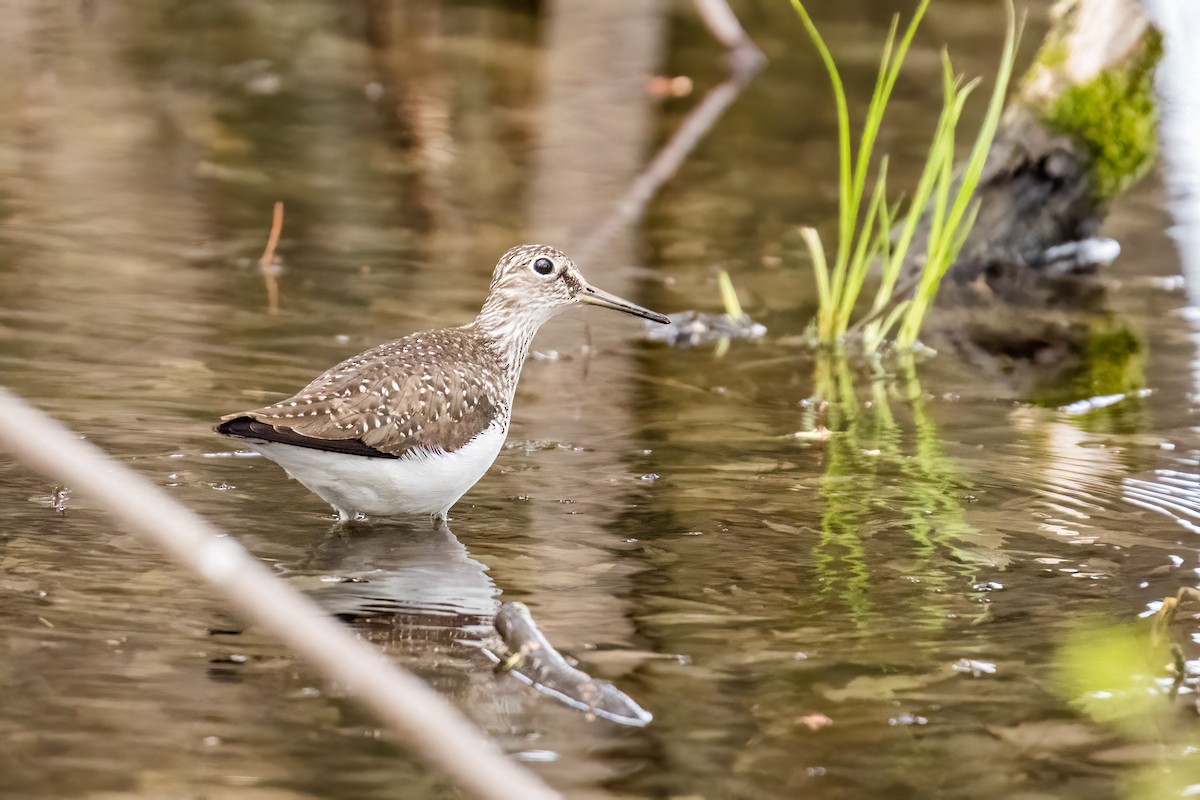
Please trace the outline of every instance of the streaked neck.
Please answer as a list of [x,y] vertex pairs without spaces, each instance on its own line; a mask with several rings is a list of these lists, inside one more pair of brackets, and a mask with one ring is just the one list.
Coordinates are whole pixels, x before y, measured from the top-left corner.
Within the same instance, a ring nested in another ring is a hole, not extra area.
[[482,334],[499,358],[510,381],[510,390],[514,391],[532,340],[542,324],[555,314],[552,309],[522,309],[518,310],[490,298],[475,320],[468,326]]

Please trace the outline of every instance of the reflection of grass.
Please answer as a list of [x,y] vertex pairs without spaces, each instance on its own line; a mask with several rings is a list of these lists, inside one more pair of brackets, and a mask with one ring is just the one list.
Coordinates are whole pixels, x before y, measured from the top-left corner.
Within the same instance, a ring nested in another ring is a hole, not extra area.
[[861,626],[869,612],[868,590],[870,575],[860,531],[866,522],[868,506],[862,500],[874,494],[874,472],[861,477],[859,443],[864,418],[855,393],[852,375],[845,359],[820,358],[817,364],[817,396],[830,403],[829,427],[838,433],[828,439],[826,472],[819,486],[824,508],[821,523],[821,543],[814,555],[814,562],[827,590],[842,585],[842,596],[854,620]]
[[[960,499],[964,492],[953,462],[943,453],[939,434],[928,413],[911,365],[900,379],[872,374],[866,400],[860,400],[855,374],[846,358],[829,356],[817,361],[816,396],[829,403],[829,428],[833,431],[826,443],[826,470],[819,487],[823,505],[820,544],[813,556],[823,583],[830,591],[836,586],[858,625],[864,624],[869,612],[868,589],[872,576],[867,550],[870,526],[888,506],[899,506],[913,559],[920,565],[920,581],[937,587],[974,574],[973,564],[981,560],[969,541],[974,530],[966,523]],[[892,411],[898,397],[911,411],[914,429],[908,434]],[[940,625],[945,617],[943,609],[927,615],[930,622]],[[958,575],[952,577],[941,565],[949,563]],[[904,445],[911,438],[912,448]]]
[[915,454],[904,463],[904,472],[911,482],[913,503],[910,518],[910,532],[913,537],[954,556],[958,561],[968,563],[976,559],[962,546],[974,529],[965,522],[961,504],[962,484],[953,463],[943,453],[939,434],[935,424],[927,412],[920,387],[911,371],[907,376],[904,392],[912,410],[915,433]]

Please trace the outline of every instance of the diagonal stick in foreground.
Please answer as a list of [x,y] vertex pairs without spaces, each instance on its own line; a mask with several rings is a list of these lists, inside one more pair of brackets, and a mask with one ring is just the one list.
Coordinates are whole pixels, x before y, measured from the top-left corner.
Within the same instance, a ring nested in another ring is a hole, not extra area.
[[397,666],[324,613],[315,603],[286,585],[237,544],[140,475],[107,457],[97,447],[74,437],[67,429],[0,387],[0,446],[34,469],[88,495],[132,530],[161,545],[177,562],[212,584],[245,618],[267,629],[318,669],[324,677],[341,685],[398,733],[401,741],[457,784],[482,800],[551,800],[561,797],[534,775],[508,759],[465,718],[416,677]]

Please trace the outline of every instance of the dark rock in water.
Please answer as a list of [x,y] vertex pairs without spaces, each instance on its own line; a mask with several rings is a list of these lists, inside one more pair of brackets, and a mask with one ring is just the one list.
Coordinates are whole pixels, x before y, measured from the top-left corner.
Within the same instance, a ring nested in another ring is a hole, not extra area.
[[646,326],[646,335],[648,339],[667,343],[677,347],[687,347],[729,339],[757,339],[763,336],[767,330],[765,326],[753,321],[747,314],[737,318],[724,314],[710,314],[694,311],[684,311],[668,315],[670,325],[655,324]]
[[521,603],[510,602],[502,605],[496,616],[495,625],[510,655],[498,665],[497,670],[508,672],[530,684],[535,688],[569,705],[613,722],[639,727],[647,725],[654,717],[610,682],[593,678],[586,673],[570,665],[550,643],[536,625],[527,607]]

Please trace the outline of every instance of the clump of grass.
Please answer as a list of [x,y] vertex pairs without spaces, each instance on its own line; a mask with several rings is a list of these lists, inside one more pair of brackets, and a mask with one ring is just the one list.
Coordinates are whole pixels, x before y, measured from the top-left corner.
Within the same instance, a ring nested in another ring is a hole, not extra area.
[[[980,81],[965,82],[955,74],[948,55],[942,51],[943,105],[922,172],[907,205],[889,206],[887,199],[887,157],[881,158],[864,214],[863,201],[874,148],[888,102],[911,41],[931,0],[922,0],[898,43],[899,15],[893,17],[857,149],[852,151],[848,106],[840,74],[829,50],[801,1],[791,0],[829,73],[837,107],[839,166],[838,245],[830,265],[818,233],[811,227],[800,231],[811,256],[818,289],[817,339],[824,345],[835,346],[845,341],[871,264],[880,262],[880,282],[862,328],[863,349],[876,353],[897,326],[896,346],[912,348],[944,275],[956,259],[973,225],[978,204],[971,202],[999,123],[1015,56],[1017,27],[1011,2],[1007,6],[1007,27],[1004,48],[988,108],[961,176],[954,178],[956,128],[966,101]],[[929,230],[924,265],[911,297],[903,297],[909,287],[898,289],[899,278],[920,219],[928,214]]]

